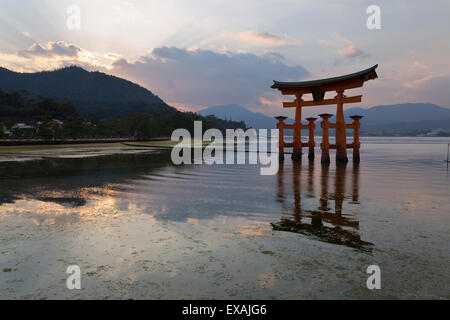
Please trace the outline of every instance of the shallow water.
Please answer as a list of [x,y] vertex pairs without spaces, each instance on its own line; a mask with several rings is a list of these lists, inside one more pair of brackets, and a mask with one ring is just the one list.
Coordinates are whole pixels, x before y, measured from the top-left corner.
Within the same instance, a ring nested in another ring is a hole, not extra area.
[[[0,298],[56,299],[85,298],[153,299],[192,298],[239,298],[262,299],[334,298],[357,299],[396,298],[407,299],[422,298],[449,299],[450,172],[445,163],[447,138],[362,138],[361,165],[321,167],[319,149],[314,164],[306,161],[295,166],[288,158],[275,176],[260,176],[259,165],[171,165],[170,154],[122,154],[74,159],[50,158],[34,161],[0,163]],[[82,290],[68,290],[66,268],[73,264],[80,265],[82,272]],[[382,289],[368,291],[366,268],[373,264],[380,266]]]

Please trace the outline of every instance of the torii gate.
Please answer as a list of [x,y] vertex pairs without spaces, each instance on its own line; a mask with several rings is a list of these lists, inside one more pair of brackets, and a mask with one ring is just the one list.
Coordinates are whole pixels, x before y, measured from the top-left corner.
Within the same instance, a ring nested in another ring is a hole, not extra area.
[[[301,160],[302,150],[302,146],[309,146],[309,159],[314,158],[314,122],[317,118],[308,118],[309,125],[301,125],[301,115],[302,107],[318,106],[335,104],[337,105],[336,118],[336,124],[330,123],[327,120],[333,115],[329,114],[321,114],[323,134],[322,133],[323,140],[321,145],[322,153],[322,162],[329,162],[329,149],[336,149],[336,162],[348,162],[346,148],[353,148],[353,161],[359,162],[359,120],[363,117],[359,116],[353,116],[354,123],[350,124],[345,123],[343,108],[343,103],[354,103],[361,102],[362,95],[349,97],[344,95],[344,90],[362,87],[364,82],[378,77],[375,71],[378,65],[372,67],[362,71],[342,76],[317,80],[298,82],[283,82],[275,81],[271,88],[280,90],[283,95],[295,95],[296,99],[292,102],[283,102],[283,108],[295,108],[295,121],[293,125],[284,124],[285,117],[276,117],[279,122],[277,126],[280,130],[280,159],[284,159],[284,147],[293,147],[292,160]],[[294,129],[294,136],[293,143],[284,143],[283,136],[283,129]],[[355,130],[354,141],[351,145],[346,143],[346,129],[352,128]],[[336,144],[328,144],[328,128],[335,128]],[[309,129],[309,142],[304,144],[301,143],[301,129]],[[324,99],[326,91],[336,91],[337,95],[331,99]],[[312,94],[313,100],[302,100],[303,94]]]

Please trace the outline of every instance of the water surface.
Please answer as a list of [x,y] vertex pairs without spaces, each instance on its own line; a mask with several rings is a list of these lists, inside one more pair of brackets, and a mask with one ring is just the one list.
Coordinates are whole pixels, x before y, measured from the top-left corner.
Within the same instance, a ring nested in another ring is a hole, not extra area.
[[[288,158],[275,176],[261,176],[259,165],[172,165],[169,153],[112,154],[98,157],[76,158],[49,157],[34,161],[8,161],[0,163],[0,298],[55,299],[83,298],[154,299],[190,298],[313,299],[449,298],[450,171],[445,163],[447,138],[362,138],[361,163],[355,167],[351,162],[345,166],[321,166],[319,151],[314,162],[292,163]],[[66,267],[73,264],[80,265],[82,272],[82,290],[66,290]],[[382,289],[371,291],[366,288],[367,267],[373,264],[379,265],[382,273]]]

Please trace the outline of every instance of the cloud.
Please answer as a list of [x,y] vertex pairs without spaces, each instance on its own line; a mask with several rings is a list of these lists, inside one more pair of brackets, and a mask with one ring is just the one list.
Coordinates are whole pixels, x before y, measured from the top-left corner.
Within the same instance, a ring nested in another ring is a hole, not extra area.
[[218,52],[207,50],[190,50],[174,47],[161,47],[154,48],[151,54],[141,57],[138,61],[132,62],[122,59],[114,63],[112,72],[119,75],[137,82],[157,93],[166,101],[175,105],[179,103],[183,105],[190,104],[197,106],[205,106],[234,103],[249,107],[256,107],[261,106],[260,97],[271,91],[270,87],[273,79],[282,80],[299,80],[309,76],[308,71],[300,66],[288,66],[278,59],[248,53]]
[[89,70],[98,70],[122,77],[141,84],[159,95],[167,102],[185,109],[196,110],[205,106],[233,103],[241,104],[247,107],[267,109],[267,104],[261,102],[260,97],[270,97],[274,94],[270,88],[273,80],[301,80],[308,76],[309,72],[301,66],[292,66],[285,64],[282,55],[273,51],[266,51],[261,56],[243,51],[234,52],[227,49],[217,51],[201,49],[194,47],[187,49],[167,46],[154,48],[150,53],[141,57],[136,61],[127,60],[120,55],[112,53],[102,53],[89,51],[74,44],[61,41],[50,41],[44,44],[34,44],[28,48],[12,54],[0,53],[0,65],[19,72],[33,72],[45,70],[52,70],[71,65],[77,65]]
[[441,78],[441,76],[438,76],[430,74],[417,79],[405,81],[403,84],[402,84],[404,88],[413,89],[417,89],[421,87],[425,86],[429,83],[437,78]]
[[26,50],[22,50],[17,53],[18,56],[27,58],[36,57],[70,57],[74,58],[78,56],[82,49],[72,44],[67,43],[62,41],[55,42],[49,41],[47,44],[43,45],[38,44],[34,44],[27,49]]
[[353,45],[350,45],[348,46],[338,50],[338,54],[344,57],[351,57],[351,58],[355,57],[364,56],[365,54],[363,51],[357,48]]
[[244,45],[250,47],[276,47],[290,45],[294,44],[299,45],[299,43],[277,35],[268,32],[252,31],[242,31],[244,32],[232,33],[227,33],[225,37],[237,42],[241,45]]
[[337,33],[330,35],[330,38],[326,39],[318,40],[319,44],[325,45],[334,48],[339,56],[343,57],[352,58],[369,56],[365,52],[355,46],[355,45],[352,41]]
[[32,72],[46,70],[51,70],[71,65],[78,65],[89,70],[95,70],[99,69],[104,71],[109,70],[114,62],[121,58],[121,55],[110,53],[103,53],[91,52],[73,44],[62,41],[50,41],[44,44],[35,43],[28,48],[12,54],[8,53],[0,53],[0,64],[15,71],[22,72]]
[[378,71],[379,79],[374,81],[370,81],[365,85],[367,93],[364,94],[363,103],[367,106],[385,104],[383,105],[411,102],[411,103],[426,102],[433,103],[445,107],[450,107],[450,90],[447,89],[450,87],[450,74],[447,69],[443,68],[437,69],[437,67],[430,65],[433,61],[423,61],[414,59],[407,62],[407,66],[401,69],[398,65],[388,66],[381,65]]
[[284,58],[285,57],[281,54],[280,53],[268,50],[265,50],[263,53],[264,55],[272,57],[276,59],[278,59],[283,60]]
[[450,107],[450,91],[447,89],[450,88],[450,74],[430,74],[421,78],[403,82],[403,89],[399,91],[399,96],[404,96],[409,98],[409,101],[426,102],[431,102],[435,103],[444,107]]

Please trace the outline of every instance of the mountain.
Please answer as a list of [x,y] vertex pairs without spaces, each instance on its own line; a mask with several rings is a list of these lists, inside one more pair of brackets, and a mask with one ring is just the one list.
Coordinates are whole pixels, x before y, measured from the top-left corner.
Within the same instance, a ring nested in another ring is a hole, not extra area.
[[[366,134],[377,135],[381,134],[386,135],[417,135],[424,134],[436,129],[442,129],[446,132],[450,132],[450,109],[441,107],[437,105],[429,103],[406,103],[402,104],[375,106],[367,109],[359,108],[355,108],[347,109],[344,113],[347,122],[353,121],[348,116],[355,115],[361,115],[365,117],[361,120],[361,133]],[[331,121],[335,121],[334,116]]]
[[70,101],[84,117],[93,111],[99,118],[117,118],[133,113],[173,113],[177,110],[167,105],[164,101],[150,91],[130,81],[100,72],[90,72],[79,67],[73,66],[51,71],[46,71],[34,73],[22,73],[14,72],[4,68],[0,68],[0,88],[5,91],[24,90],[35,96],[40,95],[52,98],[60,102]]
[[360,115],[364,116],[364,125],[384,125],[399,122],[415,122],[427,120],[442,120],[450,118],[450,109],[441,107],[437,105],[429,103],[404,103],[406,104],[385,105],[375,106],[367,109],[359,108],[351,108],[346,110],[344,113],[347,119],[350,115]]
[[[441,134],[450,134],[450,109],[441,107],[437,105],[429,103],[404,103],[406,104],[387,105],[375,106],[367,109],[361,108],[350,108],[345,111],[346,122],[351,123],[350,115],[361,115],[365,117],[361,120],[361,134],[370,135],[418,135],[427,134],[432,131],[437,132],[436,129],[442,129]],[[202,115],[214,115],[219,118],[224,119],[230,119],[240,121],[244,121],[247,125],[257,129],[262,128],[275,128],[276,120],[263,114],[252,112],[243,107],[231,104],[232,105],[226,105],[210,107],[197,112]],[[316,134],[321,134],[320,127],[317,122]],[[286,123],[292,123],[293,119],[287,119]],[[335,117],[332,117],[330,121],[335,123]],[[330,109],[330,113],[335,113],[335,109]]]
[[236,121],[244,121],[248,127],[252,127],[256,129],[265,128],[270,129],[276,127],[276,120],[272,117],[270,117],[261,113],[252,112],[245,108],[241,106],[233,104],[226,105],[214,106],[203,109],[196,113],[205,116],[209,115],[213,115],[221,119],[230,119]]

